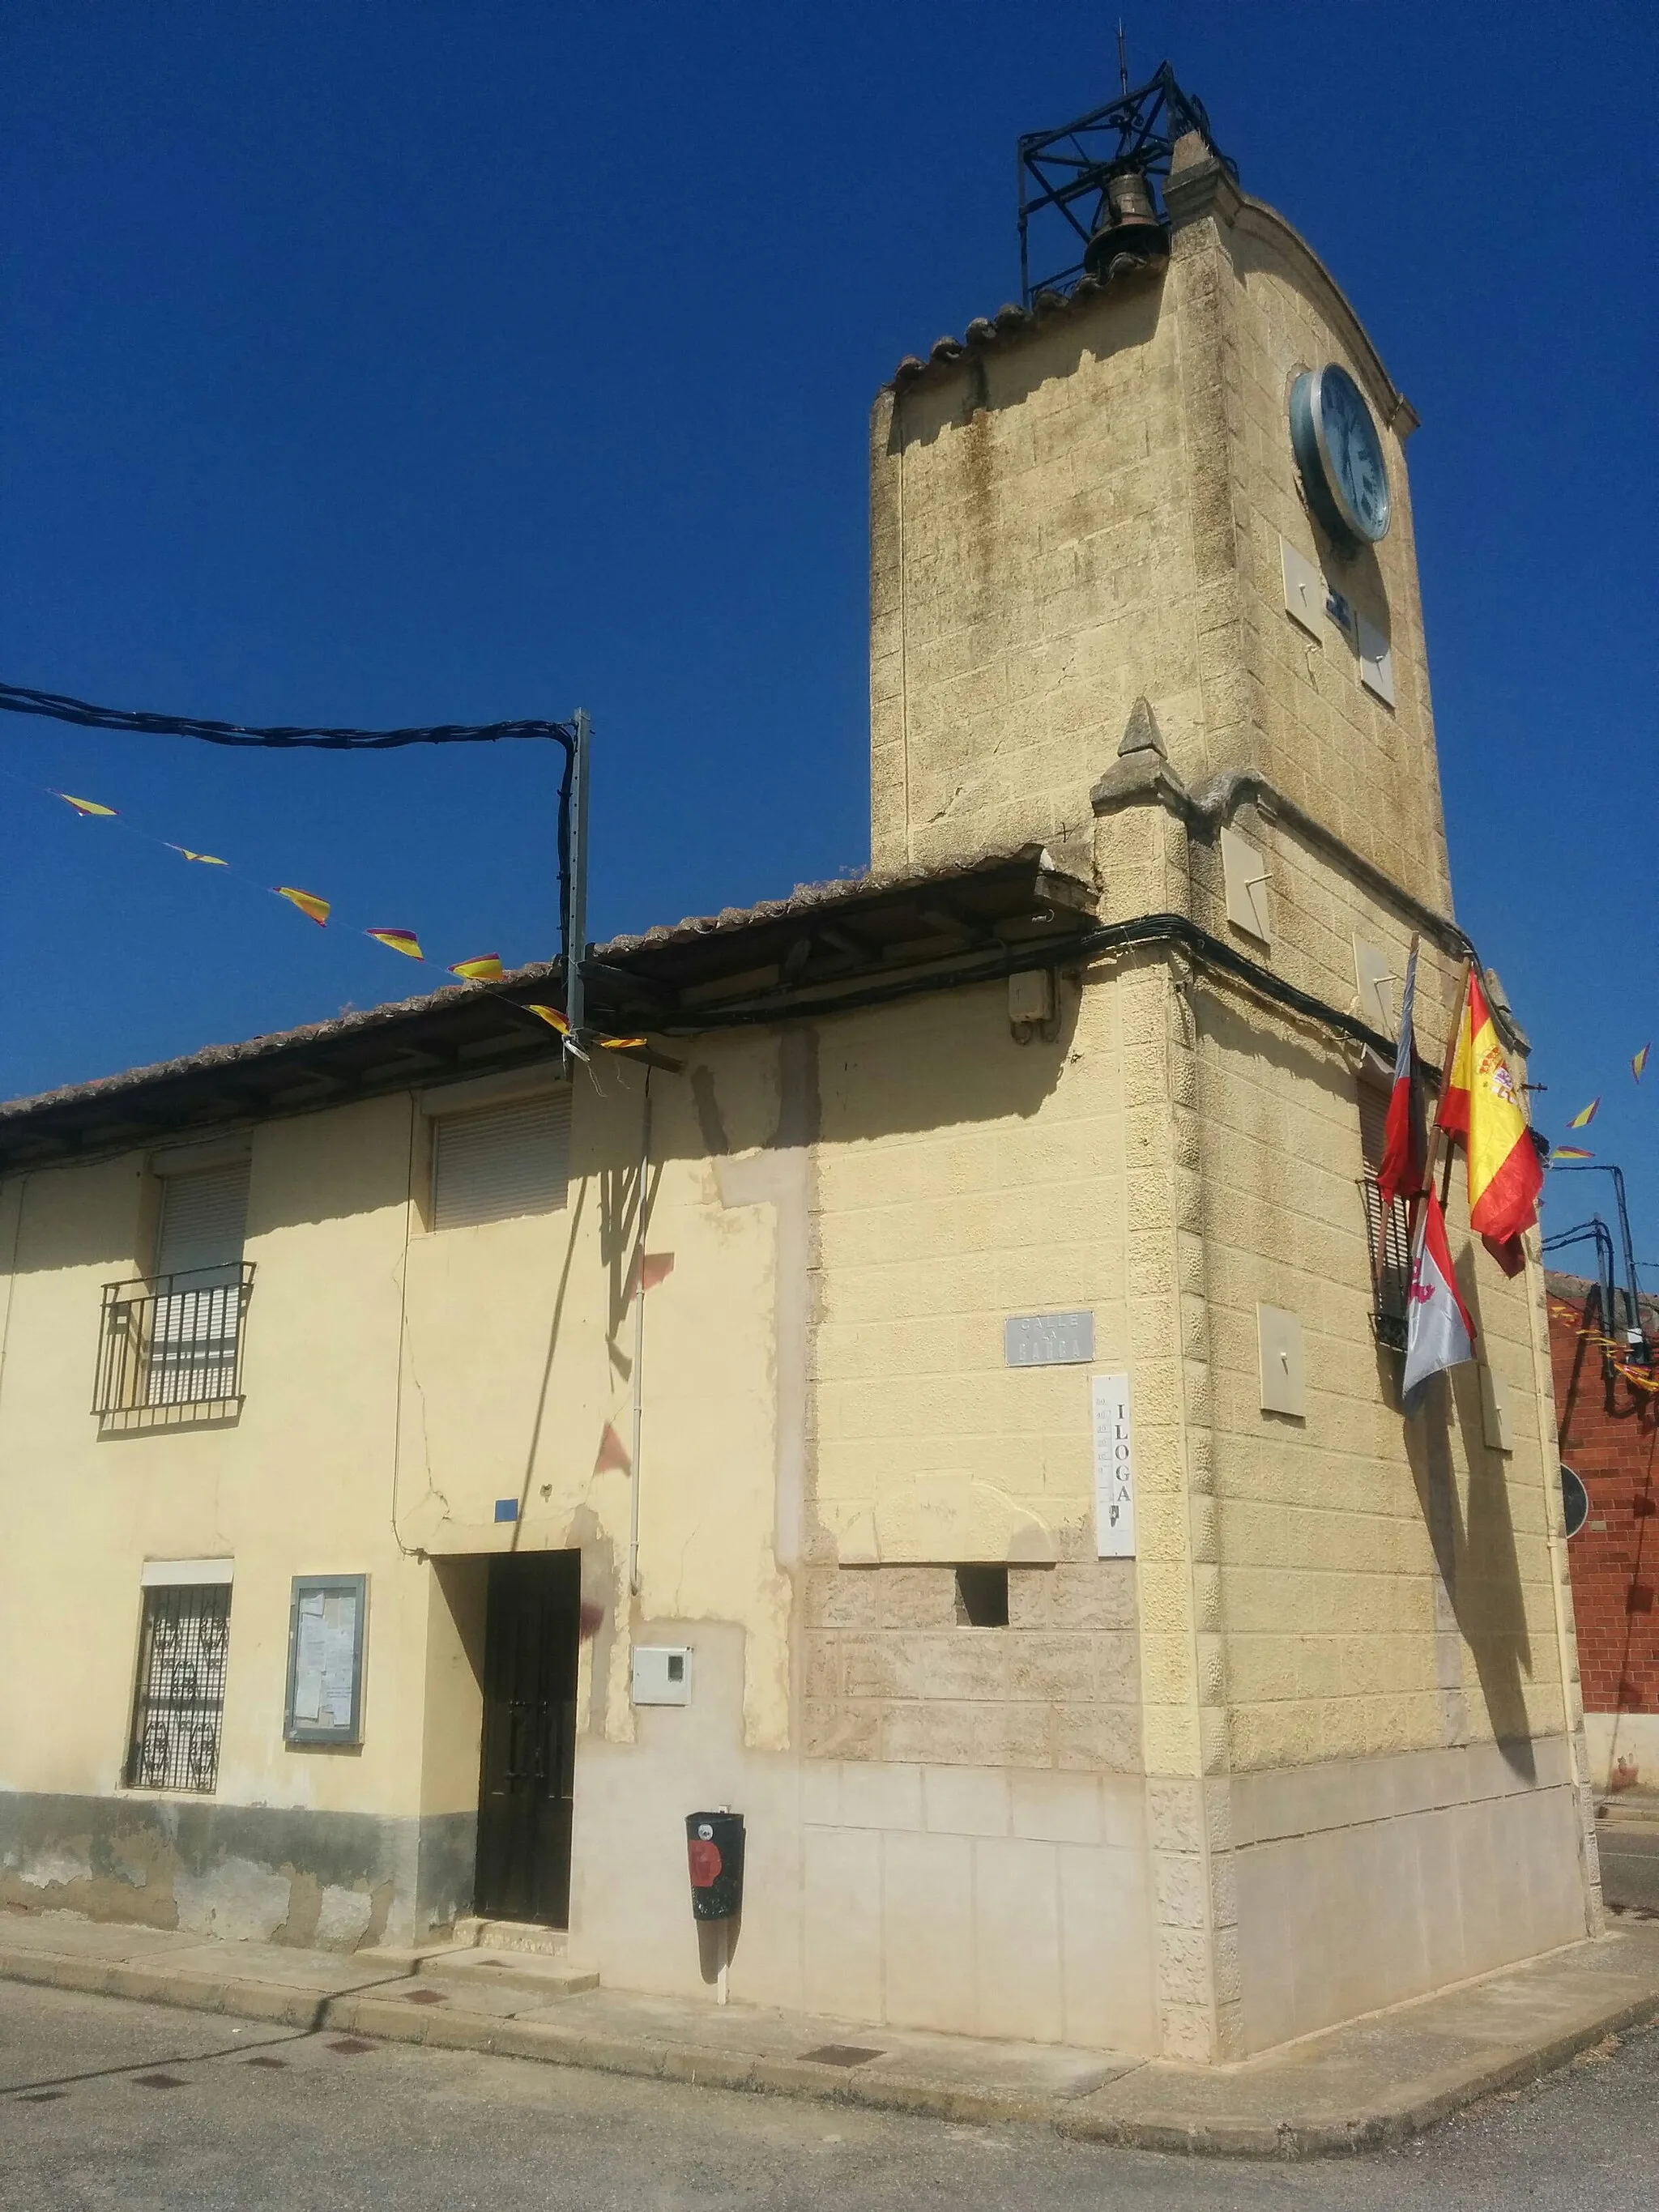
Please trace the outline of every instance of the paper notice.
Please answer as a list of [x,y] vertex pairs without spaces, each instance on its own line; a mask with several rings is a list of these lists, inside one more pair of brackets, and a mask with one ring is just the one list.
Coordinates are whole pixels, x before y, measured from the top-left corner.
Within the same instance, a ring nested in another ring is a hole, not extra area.
[[311,1590],[301,1594],[297,1627],[293,1717],[295,1723],[344,1732],[352,1727],[356,1666],[358,1594],[354,1590],[333,1591]]
[[325,1723],[344,1730],[351,1724],[356,1652],[356,1599],[355,1592],[330,1592],[324,1602],[320,1716]]
[[319,1591],[302,1592],[299,1602],[294,1700],[294,1720],[315,1724],[319,1722],[323,1684],[325,1620],[325,1594]]

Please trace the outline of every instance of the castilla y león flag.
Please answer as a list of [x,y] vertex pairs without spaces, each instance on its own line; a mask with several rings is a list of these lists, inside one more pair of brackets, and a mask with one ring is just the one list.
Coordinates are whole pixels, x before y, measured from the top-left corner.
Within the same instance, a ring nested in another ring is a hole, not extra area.
[[1423,1187],[1423,1149],[1414,1091],[1413,1000],[1418,953],[1414,942],[1407,965],[1401,1000],[1399,1034],[1393,1082],[1386,1117],[1383,1155],[1377,1171],[1378,1188],[1384,1206],[1390,1206],[1397,1198],[1414,1196]]
[[1437,1113],[1437,1126],[1464,1139],[1468,1166],[1469,1214],[1472,1229],[1495,1246],[1502,1245],[1534,1224],[1543,1171],[1515,1081],[1476,973],[1471,969],[1449,1077]]
[[1431,1189],[1422,1196],[1413,1243],[1402,1390],[1405,1399],[1431,1375],[1474,1359],[1474,1326],[1456,1285],[1442,1210]]

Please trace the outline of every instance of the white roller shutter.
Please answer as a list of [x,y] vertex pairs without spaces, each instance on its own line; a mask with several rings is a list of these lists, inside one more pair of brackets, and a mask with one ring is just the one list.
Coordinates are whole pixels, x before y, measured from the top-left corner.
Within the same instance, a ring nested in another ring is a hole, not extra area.
[[165,1181],[155,1267],[158,1275],[238,1265],[242,1258],[249,1181],[248,1163],[242,1161],[221,1168],[171,1176]]
[[241,1269],[249,1180],[249,1164],[245,1159],[223,1167],[169,1176],[164,1182],[155,1273],[167,1284],[155,1303],[145,1395],[151,1405],[213,1402],[230,1397],[235,1384],[237,1337],[242,1306]]
[[570,1094],[562,1090],[477,1112],[442,1116],[434,1121],[433,1227],[442,1230],[562,1207],[567,1201]]

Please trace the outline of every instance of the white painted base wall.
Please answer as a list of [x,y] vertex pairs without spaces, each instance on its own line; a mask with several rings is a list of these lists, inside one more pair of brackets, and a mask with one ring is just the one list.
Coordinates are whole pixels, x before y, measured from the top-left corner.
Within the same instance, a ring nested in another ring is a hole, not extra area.
[[732,2000],[805,2009],[849,2020],[1151,2053],[1157,2049],[1144,1786],[1138,1778],[795,1759],[744,1751],[733,1739],[740,1700],[741,1639],[697,1629],[696,1703],[687,1710],[640,1710],[636,1747],[584,1744],[579,1752],[570,1942],[573,1962],[596,1966],[609,1986],[712,1996],[718,1950],[690,1916],[684,1814],[726,1804],[745,1814],[745,1905],[729,1964]]
[[[1585,1717],[1585,1733],[1593,1786],[1599,1790],[1638,1787],[1649,1791],[1659,1790],[1659,1714],[1626,1713],[1588,1713]],[[1622,1765],[1625,1780],[1617,1779]]]

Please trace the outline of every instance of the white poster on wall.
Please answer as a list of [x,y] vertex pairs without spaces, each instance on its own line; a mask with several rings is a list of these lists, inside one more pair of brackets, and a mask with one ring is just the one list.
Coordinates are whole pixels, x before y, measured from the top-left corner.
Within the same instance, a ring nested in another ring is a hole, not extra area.
[[1132,1558],[1135,1556],[1133,1468],[1128,1376],[1126,1372],[1091,1376],[1092,1417],[1097,1558]]

